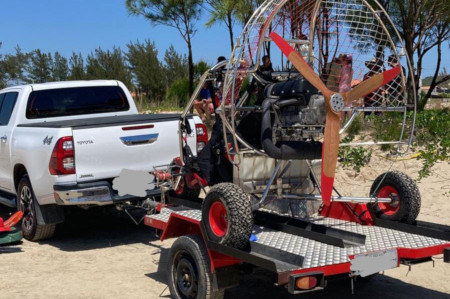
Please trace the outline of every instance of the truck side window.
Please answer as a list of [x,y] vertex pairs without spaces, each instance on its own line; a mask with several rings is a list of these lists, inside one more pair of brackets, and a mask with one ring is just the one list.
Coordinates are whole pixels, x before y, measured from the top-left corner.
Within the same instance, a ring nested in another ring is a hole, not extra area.
[[15,105],[18,94],[17,92],[9,92],[11,93],[6,93],[4,97],[1,101],[0,120],[0,124],[1,126],[6,125],[8,125],[11,116]]
[[1,108],[4,98],[6,94],[5,92],[4,94],[0,94],[0,108]]

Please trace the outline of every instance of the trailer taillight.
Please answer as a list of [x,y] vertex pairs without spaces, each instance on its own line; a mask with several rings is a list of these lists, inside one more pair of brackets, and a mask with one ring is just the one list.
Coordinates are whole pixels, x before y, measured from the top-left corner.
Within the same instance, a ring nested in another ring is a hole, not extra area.
[[196,124],[196,128],[197,144],[197,153],[198,153],[204,148],[208,141],[208,135],[206,126],[203,124]]
[[75,166],[74,147],[73,138],[69,136],[63,137],[58,140],[54,148],[50,159],[49,166],[49,170],[52,175],[62,175],[75,174]]
[[308,277],[303,277],[297,278],[295,284],[298,289],[305,290],[309,290],[315,287],[316,287],[317,283],[318,282],[316,277],[314,276],[306,276]]

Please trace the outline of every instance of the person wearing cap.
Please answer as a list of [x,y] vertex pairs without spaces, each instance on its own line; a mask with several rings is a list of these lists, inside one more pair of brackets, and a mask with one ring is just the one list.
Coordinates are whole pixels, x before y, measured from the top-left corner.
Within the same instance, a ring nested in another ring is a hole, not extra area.
[[[364,81],[375,75],[380,73],[382,71],[381,62],[375,58],[373,58],[370,60],[365,62],[366,67],[370,70],[364,76]],[[381,92],[383,91],[378,90],[369,94],[364,97],[364,106],[367,107],[376,107],[381,105],[382,101]],[[371,112],[366,111],[363,115],[367,116],[371,114]]]
[[[399,101],[403,101],[404,95],[403,83],[402,74],[400,73],[392,82],[387,85],[387,92],[389,96],[391,99],[395,99]],[[390,68],[394,68],[400,65],[400,64],[396,56],[396,55],[393,54],[388,57],[388,64]],[[402,67],[403,74],[405,74],[405,69],[402,65],[401,67]]]

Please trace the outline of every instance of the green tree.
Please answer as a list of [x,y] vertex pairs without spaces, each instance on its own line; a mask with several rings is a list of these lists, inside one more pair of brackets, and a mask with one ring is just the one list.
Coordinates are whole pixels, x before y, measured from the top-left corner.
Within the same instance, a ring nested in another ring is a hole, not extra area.
[[264,1],[265,0],[236,0],[236,5],[234,14],[237,20],[238,21],[244,26],[246,25],[255,11]]
[[104,51],[99,46],[99,48],[89,55],[88,54],[87,60],[86,71],[87,79],[103,79],[118,80],[122,82],[129,87],[131,87],[131,73],[126,63],[126,59],[119,48],[114,47],[112,51],[108,50]]
[[424,98],[420,101],[419,106],[420,110],[424,108],[431,97],[432,92],[437,86],[450,80],[450,75],[446,71],[445,66],[443,71],[441,71],[442,55],[442,48],[446,42],[450,44],[450,3],[448,0],[444,9],[447,13],[441,15],[436,23],[433,27],[428,33],[428,41],[427,46],[432,48],[437,46],[437,59],[435,71],[430,83],[430,88]]
[[52,75],[53,61],[51,53],[43,53],[40,49],[36,49],[31,53],[29,61],[26,70],[28,74],[25,79],[26,82],[31,83],[43,83],[48,82],[52,80]]
[[55,52],[53,62],[52,76],[54,81],[67,81],[69,76],[69,71],[68,62],[66,58],[62,56],[59,52]]
[[[7,84],[6,79],[6,73],[4,67],[4,62],[2,58],[2,54],[0,54],[0,89],[1,89],[5,88]],[[0,49],[2,45],[2,44],[0,41]]]
[[201,60],[197,62],[194,67],[195,72],[195,79],[198,80],[199,80],[202,75],[211,68],[210,67],[205,61]]
[[192,38],[196,32],[195,27],[195,23],[199,20],[201,13],[203,0],[126,0],[126,5],[130,13],[136,15],[142,15],[154,25],[165,25],[177,29],[188,47],[189,84],[189,94],[193,94],[194,82],[194,68],[192,48]]
[[72,80],[85,80],[86,78],[86,73],[85,68],[84,61],[83,57],[81,53],[77,54],[78,53],[73,52],[71,58],[70,56],[69,65],[69,79]]
[[[405,50],[408,55],[414,70],[408,77],[407,85],[409,91],[417,94],[423,67],[423,59],[428,52],[445,41],[437,39],[433,33],[434,28],[439,24],[440,20],[447,19],[450,13],[450,6],[448,0],[418,0],[414,1],[400,0],[391,0],[389,10],[390,15],[396,27],[404,41]],[[415,86],[412,86],[412,78],[414,78]],[[446,26],[448,30],[448,22]],[[450,38],[450,34],[446,39]],[[408,99],[412,99],[411,95]]]
[[233,27],[235,24],[235,20],[234,15],[236,12],[237,6],[239,1],[231,0],[206,0],[209,6],[210,17],[205,25],[210,28],[218,22],[225,24],[229,33],[230,43],[232,51],[234,47],[234,36]]
[[164,61],[164,65],[166,73],[167,83],[169,87],[176,81],[188,77],[189,72],[188,61],[186,55],[179,54],[176,50],[172,44],[165,52]]
[[156,45],[148,40],[143,43],[138,42],[134,44],[133,43],[127,44],[128,52],[126,55],[128,62],[130,66],[136,82],[140,90],[147,94],[148,98],[160,101],[164,98],[166,86],[165,73],[164,68],[158,59],[158,52],[156,48]]
[[26,53],[23,53],[20,47],[16,46],[14,55],[12,54],[5,55],[4,59],[1,62],[0,68],[1,68],[3,75],[3,84],[6,86],[12,82],[16,85],[21,84],[19,83],[25,82],[25,71],[28,64],[28,59],[29,61],[30,54]]

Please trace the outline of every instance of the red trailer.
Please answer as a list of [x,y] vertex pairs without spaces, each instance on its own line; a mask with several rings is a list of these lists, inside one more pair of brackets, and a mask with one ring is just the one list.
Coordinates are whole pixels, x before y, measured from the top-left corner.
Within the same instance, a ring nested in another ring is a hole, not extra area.
[[207,239],[201,219],[201,211],[192,202],[177,200],[182,205],[159,207],[159,213],[145,217],[145,224],[161,231],[161,240],[178,238],[171,247],[167,272],[170,290],[173,298],[221,298],[225,288],[237,286],[240,270],[258,267],[275,272],[278,278],[276,282],[279,286],[287,286],[288,293],[295,294],[325,289],[327,281],[345,276],[354,282],[356,277],[369,277],[383,271],[405,265],[409,266],[432,261],[433,256],[444,254],[444,262],[450,263],[450,228],[422,222],[413,225],[374,218],[374,225],[363,225],[354,220],[325,217],[318,217],[310,219],[295,219],[260,210],[256,212],[252,235],[246,248],[238,249],[213,242]]

